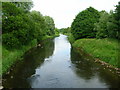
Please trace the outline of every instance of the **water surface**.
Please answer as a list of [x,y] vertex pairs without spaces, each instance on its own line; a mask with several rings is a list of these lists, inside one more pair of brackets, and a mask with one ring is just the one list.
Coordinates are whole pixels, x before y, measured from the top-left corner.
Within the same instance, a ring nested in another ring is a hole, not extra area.
[[118,76],[117,76],[101,66],[96,64],[90,60],[82,56],[83,55],[81,52],[81,55],[77,53],[75,49],[71,47],[71,46],[68,40],[67,41],[67,36],[61,34],[60,36],[55,38],[56,39],[46,41],[42,47],[36,47],[28,51],[25,55],[22,61],[17,64],[16,65],[14,69],[10,74],[3,77],[3,78],[7,80],[3,81],[3,86],[6,87],[14,87],[18,88],[22,87],[41,88],[114,88],[119,87],[119,83],[120,83]]

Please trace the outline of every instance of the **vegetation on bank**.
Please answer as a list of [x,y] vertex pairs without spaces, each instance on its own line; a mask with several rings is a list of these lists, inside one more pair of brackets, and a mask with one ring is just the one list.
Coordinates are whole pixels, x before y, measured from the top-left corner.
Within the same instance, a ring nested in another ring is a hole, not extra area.
[[3,73],[7,72],[10,68],[17,60],[21,60],[21,56],[28,50],[33,47],[37,44],[37,40],[33,40],[29,45],[25,46],[23,46],[19,49],[10,50],[6,49],[3,45],[2,50],[2,73]]
[[99,58],[99,59],[108,63],[116,67],[119,67],[120,66],[118,62],[118,51],[119,51],[118,47],[119,49],[118,42],[117,40],[109,39],[78,39],[80,40],[76,40],[73,44],[73,48],[74,46],[77,50],[77,48],[82,48],[85,52],[90,54],[95,58]]
[[2,2],[2,55],[2,73],[5,73],[16,61],[20,59],[20,58],[24,53],[25,52],[29,49],[35,46],[43,41],[48,38],[52,38],[55,36],[59,36],[59,32],[57,28],[55,28],[55,26],[53,18],[49,16],[44,16],[38,11],[30,11],[33,6],[33,3],[31,2]]
[[[8,70],[9,72],[10,67],[15,63],[17,62],[15,61],[21,60],[23,55],[25,55],[23,54],[31,48],[36,46],[37,44],[37,40],[35,39],[33,40],[32,41],[29,45],[22,46],[20,49],[14,49],[10,50],[6,49],[3,45],[2,50],[2,60],[3,58],[2,65],[2,72],[3,74],[7,72]],[[48,36],[43,39],[43,43],[44,41],[44,40],[53,38],[59,35],[54,35],[56,36]]]
[[98,58],[110,64],[115,66],[116,67],[120,68],[120,63],[119,58],[120,48],[118,44],[118,43],[120,39],[120,2],[118,2],[118,5],[114,6],[117,8],[113,11],[110,11],[109,13],[104,10],[103,11],[99,11],[91,7],[88,8],[80,12],[75,18],[72,23],[71,27],[65,28],[63,28],[59,31],[62,33],[68,35],[68,39],[74,47],[78,48],[82,48],[88,53],[93,55],[93,57]]

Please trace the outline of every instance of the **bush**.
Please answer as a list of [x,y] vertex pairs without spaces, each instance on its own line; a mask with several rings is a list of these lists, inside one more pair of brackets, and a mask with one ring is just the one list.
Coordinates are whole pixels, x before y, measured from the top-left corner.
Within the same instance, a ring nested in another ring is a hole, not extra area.
[[7,48],[9,49],[14,48],[18,48],[20,44],[19,40],[17,39],[19,38],[14,37],[12,33],[7,34],[9,33],[5,34],[3,34],[2,37],[3,40],[2,41],[3,45]]

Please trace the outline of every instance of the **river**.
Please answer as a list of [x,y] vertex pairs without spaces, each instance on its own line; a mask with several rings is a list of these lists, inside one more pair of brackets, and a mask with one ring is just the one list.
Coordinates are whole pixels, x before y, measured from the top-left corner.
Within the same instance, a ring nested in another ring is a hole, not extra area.
[[60,36],[55,38],[56,39],[46,41],[42,47],[35,47],[26,52],[21,61],[15,64],[13,69],[10,73],[10,74],[4,76],[3,79],[3,87],[8,88],[114,88],[118,87],[120,88],[119,84],[120,82],[118,77],[113,73],[99,65],[96,64],[90,60],[87,59],[82,57],[82,55],[78,54],[75,49],[72,48],[71,45],[67,39],[67,36],[60,34]]

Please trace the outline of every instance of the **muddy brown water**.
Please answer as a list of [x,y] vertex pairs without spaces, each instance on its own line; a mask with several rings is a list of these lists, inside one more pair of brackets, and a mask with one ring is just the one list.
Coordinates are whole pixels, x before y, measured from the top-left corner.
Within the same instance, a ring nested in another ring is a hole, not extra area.
[[3,76],[3,87],[6,88],[120,88],[119,83],[120,85],[120,80],[118,76],[115,74],[106,69],[105,70],[102,66],[98,65],[91,60],[87,59],[84,57],[81,56],[83,55],[81,52],[81,55],[77,53],[75,49],[72,48],[68,40],[67,41],[67,36],[61,34],[60,36],[55,38],[56,39],[46,41],[42,47],[35,47],[31,49],[23,56],[23,60],[22,60],[18,63],[16,63],[13,69],[10,73],[10,74]]

